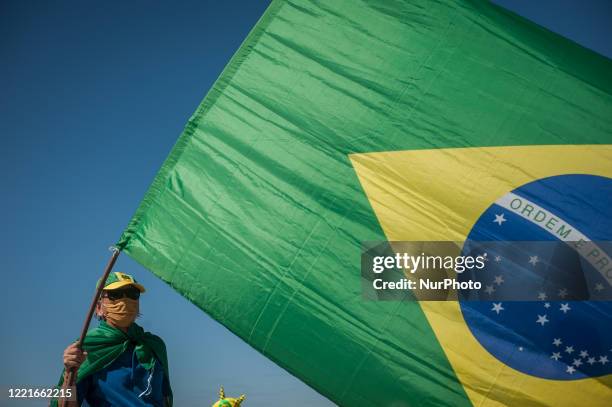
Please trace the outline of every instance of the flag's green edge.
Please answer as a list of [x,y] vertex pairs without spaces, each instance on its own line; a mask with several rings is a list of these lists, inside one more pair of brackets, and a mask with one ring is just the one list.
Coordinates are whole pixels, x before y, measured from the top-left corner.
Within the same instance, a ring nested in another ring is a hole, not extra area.
[[[169,175],[179,160],[194,132],[198,121],[215,103],[217,99],[222,93],[262,35],[269,24],[284,4],[283,0],[272,0],[272,2],[250,32],[237,51],[232,57],[188,122],[181,134],[146,193],[141,203],[115,246],[120,250],[125,249],[131,239],[137,232],[142,224],[142,220],[151,205],[164,190],[164,186],[167,182]],[[249,342],[244,341],[250,346],[270,359],[289,373],[294,376],[283,362],[262,350],[255,348]],[[307,378],[299,378],[304,382],[321,394],[319,390],[315,389]],[[239,337],[245,339],[240,335],[222,324],[228,330]],[[164,280],[168,285],[173,286],[170,282]],[[137,259],[134,259],[139,263],[148,268]],[[330,395],[323,395],[329,399]]]
[[120,250],[124,249],[140,227],[144,216],[151,205],[163,191],[169,176],[182,154],[194,133],[199,119],[211,108],[222,93],[262,35],[269,24],[285,3],[281,0],[273,0],[224,69],[189,120],[181,134],[146,193],[141,203],[115,246]]
[[[599,70],[602,65],[597,66],[592,62],[584,63],[590,59],[598,60],[602,64],[610,64],[612,59],[565,36],[539,24],[513,11],[493,2],[492,0],[485,1],[479,0],[468,0],[469,4],[482,15],[492,19],[497,19],[501,16],[520,22],[516,26],[521,26],[530,31],[540,34],[541,38],[547,41],[546,45],[550,46],[554,44],[554,49],[560,46],[567,47],[561,54],[558,50],[551,51],[553,55],[559,57],[564,64],[572,64],[573,69],[572,74],[592,86],[599,87],[599,84],[593,82],[589,79],[593,76],[601,77],[603,74]],[[573,52],[583,54],[578,58],[574,58],[574,63],[569,56],[569,48]],[[505,26],[501,23],[499,26],[509,31],[515,29],[511,26]],[[607,144],[608,142],[597,143],[589,142],[580,144]],[[607,79],[606,84],[610,84],[610,76],[603,76]],[[543,45],[540,41],[539,46]]]
[[485,15],[488,15],[488,11],[504,15],[519,22],[530,29],[538,32],[552,41],[564,43],[565,46],[570,46],[587,54],[591,54],[596,57],[610,62],[611,59],[595,50],[587,47],[563,35],[537,23],[509,9],[490,0],[484,3],[479,0],[469,0],[470,4],[474,5],[474,9]]

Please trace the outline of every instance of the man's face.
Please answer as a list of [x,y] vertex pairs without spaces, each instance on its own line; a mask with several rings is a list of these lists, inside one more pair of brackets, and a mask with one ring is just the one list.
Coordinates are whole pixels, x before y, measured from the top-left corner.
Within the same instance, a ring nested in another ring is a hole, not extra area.
[[139,312],[139,302],[140,292],[135,286],[129,286],[111,290],[103,290],[101,301],[98,305],[97,310],[97,314],[113,325],[126,328],[135,320]]

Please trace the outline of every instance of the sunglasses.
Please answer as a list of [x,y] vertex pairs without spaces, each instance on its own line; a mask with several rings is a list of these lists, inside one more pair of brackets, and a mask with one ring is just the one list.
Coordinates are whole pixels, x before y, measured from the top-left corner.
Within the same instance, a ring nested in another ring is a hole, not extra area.
[[134,287],[130,287],[125,289],[119,289],[103,291],[103,295],[102,296],[114,301],[126,297],[134,300],[138,300],[140,296],[140,291]]

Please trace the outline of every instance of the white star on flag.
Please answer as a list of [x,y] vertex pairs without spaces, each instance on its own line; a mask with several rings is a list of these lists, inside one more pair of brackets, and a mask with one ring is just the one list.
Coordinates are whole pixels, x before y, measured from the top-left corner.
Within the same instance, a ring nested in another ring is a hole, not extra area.
[[499,315],[500,312],[504,310],[503,306],[502,308],[502,304],[501,302],[499,303],[493,303],[493,308],[490,310],[495,312]]
[[550,306],[551,306],[549,302],[546,302],[544,305],[545,308],[550,308]]
[[554,361],[558,361],[561,357],[561,356],[560,352],[553,352],[553,353],[550,358],[556,360]]
[[539,259],[537,255],[535,256],[530,256],[529,259],[529,263],[533,265],[534,267],[539,261]]
[[568,366],[566,370],[567,373],[572,374],[575,372],[575,368],[571,366]]
[[580,352],[580,357],[584,358],[588,357],[588,352],[585,350],[584,350]]
[[504,282],[504,280],[502,276],[500,275],[496,276],[495,275],[494,282],[495,284],[500,285]]
[[547,294],[543,292],[539,292],[538,295],[538,299],[543,301],[547,299]]
[[600,363],[604,365],[609,362],[608,357],[606,356],[600,356],[599,360],[599,364]]
[[504,218],[504,214],[503,213],[498,215],[496,213],[495,218],[496,219],[492,222],[499,224],[497,225],[501,226],[503,222],[508,221]]
[[598,291],[602,291],[604,288],[603,284],[599,283],[598,282],[595,286],[595,290]]
[[559,297],[564,298],[567,296],[568,292],[569,291],[565,288],[564,288],[560,290],[559,291],[558,293]]
[[539,314],[536,323],[540,323],[542,327],[543,326],[548,322],[550,321],[547,319],[547,315],[546,314],[542,316],[540,315]]
[[[501,260],[501,256],[497,255],[499,256],[495,256],[495,258],[494,258],[496,262],[500,262]],[[602,288],[603,290],[603,287]]]
[[597,360],[593,357],[589,357],[587,361],[587,362],[589,365],[593,365],[596,361]]
[[565,312],[563,313],[567,313],[570,310],[572,309],[570,308],[568,303],[564,303],[566,304],[561,304],[560,309],[560,311]]
[[568,346],[570,347],[566,347],[565,350],[566,353],[570,354],[574,352],[574,350],[572,346]]
[[490,295],[495,291],[494,287],[491,285],[487,285],[485,289],[485,292]]
[[562,342],[560,338],[555,338],[553,341],[553,345],[555,346],[559,346],[563,343]]
[[572,364],[577,367],[581,366],[584,363],[579,359],[574,359],[573,363]]

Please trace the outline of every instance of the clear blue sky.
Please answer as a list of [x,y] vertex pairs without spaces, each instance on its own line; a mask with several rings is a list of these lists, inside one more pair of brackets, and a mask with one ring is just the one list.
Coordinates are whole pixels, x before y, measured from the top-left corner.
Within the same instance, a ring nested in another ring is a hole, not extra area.
[[[45,386],[55,383],[61,370],[61,353],[78,334],[96,282],[109,256],[107,248],[117,240],[187,120],[266,7],[268,1],[64,1],[0,1],[0,127],[1,147],[0,174],[2,184],[0,244],[3,258],[0,320],[2,324],[0,386]],[[163,337],[168,347],[176,406],[208,406],[214,401],[220,383],[231,394],[247,393],[246,406],[325,406],[331,403],[245,344],[124,254],[115,268],[135,275],[149,290],[142,298],[140,324]],[[612,58],[612,4],[609,0],[569,1],[553,0],[541,1],[497,0],[501,4],[530,19],[603,54]],[[0,405],[7,405],[5,393],[0,396]],[[12,405],[43,405],[21,401]]]

